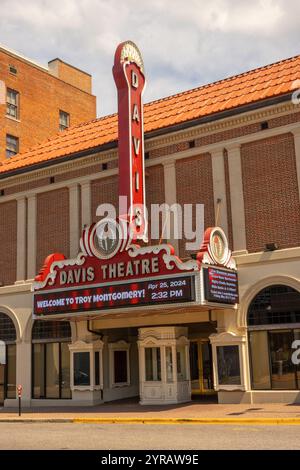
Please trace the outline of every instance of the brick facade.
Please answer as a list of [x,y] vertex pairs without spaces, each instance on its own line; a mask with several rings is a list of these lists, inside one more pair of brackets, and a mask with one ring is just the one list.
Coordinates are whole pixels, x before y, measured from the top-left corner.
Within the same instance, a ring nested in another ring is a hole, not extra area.
[[88,74],[70,65],[59,59],[54,59],[48,63],[49,71],[50,73],[59,78],[65,82],[87,93],[91,94],[92,91],[91,86],[91,76]]
[[[204,227],[214,226],[214,210],[213,181],[211,156],[209,153],[205,153],[193,158],[185,159],[176,162],[176,174],[177,202],[180,204],[204,204]],[[185,239],[180,242],[180,256],[186,256],[190,253],[185,252],[184,247]],[[195,231],[195,211],[193,214],[193,228]]]
[[242,145],[241,152],[245,211],[247,246],[248,252],[263,251],[266,243],[277,243],[280,248],[287,248],[300,245],[300,213],[299,196],[296,171],[294,141],[292,134],[285,134],[274,137]]
[[[96,118],[96,98],[89,92],[84,91],[71,83],[66,81],[67,77],[60,79],[54,76],[45,70],[38,67],[29,62],[7,53],[0,49],[0,81],[4,82],[3,92],[5,96],[5,88],[13,89],[19,93],[19,119],[15,120],[6,116],[6,104],[0,105],[0,161],[5,159],[6,133],[19,138],[19,151],[23,152],[36,145],[59,132],[59,109],[70,114],[70,125],[75,125]],[[18,70],[16,75],[10,73],[9,68],[11,64]],[[76,68],[73,73],[77,76]],[[81,84],[77,80],[77,86]],[[69,76],[71,71],[69,66]]]
[[[151,150],[149,153],[149,159],[161,158],[175,153],[184,151],[189,149],[192,142],[194,142],[195,147],[212,144],[220,142],[220,146],[226,148],[226,141],[229,139],[240,137],[255,133],[259,136],[261,129],[261,123],[255,123],[246,126],[242,126],[222,132],[214,133],[210,135],[198,138],[193,141],[185,141]],[[55,182],[57,183],[80,177],[92,175],[95,173],[117,168],[118,164],[117,157],[104,163],[105,168],[101,162],[77,169],[63,172],[54,176]],[[10,195],[36,188],[48,185],[50,182],[50,177],[46,177],[33,180],[27,183],[19,184],[5,188],[5,195]],[[300,112],[298,112],[267,120],[268,126],[272,129],[296,122],[300,122]],[[227,189],[229,192],[228,167],[225,156],[225,173],[228,182]],[[228,218],[232,217],[228,213]],[[1,181],[0,188],[1,190]]]
[[63,188],[58,190],[46,192],[38,195],[37,198],[37,272],[39,271],[43,264],[45,257],[52,253],[58,252],[62,253],[67,257],[69,256],[70,236],[69,209],[69,192],[68,188]]
[[[150,239],[151,235],[151,204],[157,204],[162,205],[165,201],[164,175],[164,170],[162,165],[156,165],[158,166],[153,166],[146,169],[146,175],[145,179],[146,185],[146,203],[148,211],[149,221],[148,231],[149,243],[154,244],[158,243],[158,240]],[[164,236],[161,232],[159,236],[163,235]],[[162,231],[162,225],[160,225],[161,229]]]

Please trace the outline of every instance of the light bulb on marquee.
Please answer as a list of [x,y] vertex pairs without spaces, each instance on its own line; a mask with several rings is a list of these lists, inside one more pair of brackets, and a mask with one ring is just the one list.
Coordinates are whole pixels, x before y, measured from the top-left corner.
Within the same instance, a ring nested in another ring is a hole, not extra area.
[[124,207],[119,207],[120,217],[127,220],[130,226],[131,238],[134,240],[140,240],[147,241],[147,222],[145,196],[144,144],[143,108],[142,97],[145,87],[144,63],[140,52],[137,46],[131,41],[127,41],[120,44],[117,48],[114,59],[113,74],[118,92],[118,140],[119,162],[119,196],[123,197],[126,202]]

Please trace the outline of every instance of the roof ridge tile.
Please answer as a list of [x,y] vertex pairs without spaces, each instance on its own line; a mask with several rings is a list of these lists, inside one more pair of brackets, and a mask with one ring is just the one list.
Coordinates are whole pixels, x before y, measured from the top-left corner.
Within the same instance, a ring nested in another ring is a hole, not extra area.
[[[300,55],[299,55],[247,71],[165,97],[144,104],[145,132],[148,132],[206,116],[254,102],[258,102],[270,97],[274,97],[292,90],[293,79],[300,78]],[[0,168],[0,174],[7,174],[22,167],[29,167],[47,161],[87,150],[117,140],[117,113],[112,113],[71,127],[50,137],[40,144],[1,163]]]

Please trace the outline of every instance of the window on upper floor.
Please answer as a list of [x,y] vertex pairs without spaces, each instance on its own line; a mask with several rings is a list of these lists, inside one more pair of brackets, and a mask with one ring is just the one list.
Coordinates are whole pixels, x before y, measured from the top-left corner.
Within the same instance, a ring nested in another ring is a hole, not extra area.
[[16,91],[8,88],[7,90],[6,105],[6,115],[15,119],[18,119],[19,115],[19,93]]
[[6,157],[9,158],[17,154],[19,150],[19,138],[8,134],[6,136]]
[[70,123],[70,117],[69,113],[65,112],[60,110],[59,113],[59,130],[62,131],[63,131],[69,127]]

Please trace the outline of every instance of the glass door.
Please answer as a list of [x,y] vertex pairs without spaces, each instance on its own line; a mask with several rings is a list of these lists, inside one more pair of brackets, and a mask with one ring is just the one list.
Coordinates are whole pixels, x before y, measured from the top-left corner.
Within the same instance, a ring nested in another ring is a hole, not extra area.
[[291,347],[294,338],[291,330],[287,330],[283,331],[269,331],[269,342],[271,366],[271,373],[272,389],[282,389],[291,390],[296,389],[296,370],[295,366],[292,362],[291,358],[293,351]]
[[192,394],[197,395],[201,395],[214,394],[215,392],[213,386],[213,376],[212,355],[211,346],[208,340],[192,340],[190,343],[190,362],[191,382]]
[[0,406],[3,406],[4,402],[5,394],[5,366],[4,364],[0,364]]

